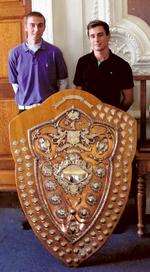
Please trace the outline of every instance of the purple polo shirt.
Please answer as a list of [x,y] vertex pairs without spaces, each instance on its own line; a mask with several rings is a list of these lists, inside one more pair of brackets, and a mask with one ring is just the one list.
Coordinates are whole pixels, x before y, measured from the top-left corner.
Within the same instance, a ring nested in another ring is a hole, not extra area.
[[29,49],[25,42],[11,50],[9,57],[8,65],[9,71],[9,83],[17,83],[19,87],[15,97],[17,104],[25,106],[40,103],[42,102],[54,92],[58,91],[58,80],[67,78],[68,76],[67,69],[62,53],[59,48],[42,40],[41,47],[35,53]]

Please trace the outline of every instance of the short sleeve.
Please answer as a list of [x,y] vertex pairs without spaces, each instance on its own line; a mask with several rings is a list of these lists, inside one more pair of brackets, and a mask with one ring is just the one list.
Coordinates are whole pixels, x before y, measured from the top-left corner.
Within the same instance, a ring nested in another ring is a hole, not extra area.
[[57,70],[57,74],[58,80],[60,79],[64,79],[68,77],[68,73],[66,64],[62,53],[60,49],[56,49],[58,50],[55,52],[55,59]]
[[12,83],[18,83],[17,80],[18,73],[17,72],[16,68],[17,62],[16,64],[16,59],[15,55],[14,50],[12,50],[9,52],[8,61],[8,72],[9,82]]
[[130,89],[134,87],[134,83],[133,78],[132,70],[130,66],[126,61],[123,69],[122,78],[122,89]]
[[83,82],[82,81],[82,63],[80,58],[77,63],[75,74],[73,82],[75,86],[82,86]]

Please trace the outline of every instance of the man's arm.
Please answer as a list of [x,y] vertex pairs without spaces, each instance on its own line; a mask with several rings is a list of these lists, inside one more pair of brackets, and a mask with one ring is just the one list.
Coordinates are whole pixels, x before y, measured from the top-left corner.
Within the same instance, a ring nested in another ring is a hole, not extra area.
[[84,67],[82,62],[81,59],[82,58],[80,58],[77,63],[75,71],[74,80],[73,78],[73,83],[76,89],[84,90],[83,89],[83,87],[82,87],[84,83],[83,76]]
[[58,80],[58,82],[59,90],[63,90],[68,88],[68,78],[64,78],[66,79],[62,79]]
[[14,92],[17,92],[17,86],[14,86],[17,84],[18,84],[17,78],[18,76],[17,67],[16,69],[17,65],[17,58],[14,52],[14,50],[10,50],[8,58],[8,71],[9,83],[13,84],[14,85],[13,87],[12,85]]
[[18,84],[16,83],[12,83],[12,87],[14,91],[15,95],[17,93],[18,89]]
[[122,93],[123,97],[120,105],[120,109],[125,110],[123,111],[127,111],[133,103],[134,99],[133,98],[133,88],[129,89],[126,89],[122,91]]
[[[56,51],[55,51],[53,55],[54,61],[54,62],[56,65],[57,77],[57,81],[60,88],[61,89],[65,87],[66,89],[67,83],[64,81],[68,80],[68,73],[66,64],[61,51],[58,47]],[[63,87],[60,87],[61,86]]]

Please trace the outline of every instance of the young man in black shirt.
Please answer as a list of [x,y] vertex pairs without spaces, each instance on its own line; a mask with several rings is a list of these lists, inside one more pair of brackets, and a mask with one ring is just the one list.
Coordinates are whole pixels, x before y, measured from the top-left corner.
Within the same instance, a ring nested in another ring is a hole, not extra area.
[[87,91],[91,93],[97,97],[103,102],[112,105],[121,109],[127,111],[133,102],[133,85],[134,87],[132,71],[129,64],[124,60],[118,56],[112,53],[109,48],[109,44],[110,34],[109,27],[107,23],[99,20],[94,20],[88,24],[87,29],[87,33],[91,44],[92,52],[88,54],[81,57],[78,61],[75,74],[74,81],[76,88],[81,89]]

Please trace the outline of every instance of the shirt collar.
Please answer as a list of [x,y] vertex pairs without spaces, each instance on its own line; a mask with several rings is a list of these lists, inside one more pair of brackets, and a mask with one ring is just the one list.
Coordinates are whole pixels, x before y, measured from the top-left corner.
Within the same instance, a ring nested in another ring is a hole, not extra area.
[[[46,48],[46,43],[42,38],[40,49],[45,50]],[[29,51],[30,49],[28,47],[26,42],[25,41],[22,45],[23,48],[25,52]]]
[[[111,59],[113,54],[111,50],[109,48],[109,55],[108,59],[107,59],[102,62],[106,62]],[[92,60],[94,60],[97,64],[97,60],[94,54],[94,50],[93,52],[92,50],[91,55]]]

